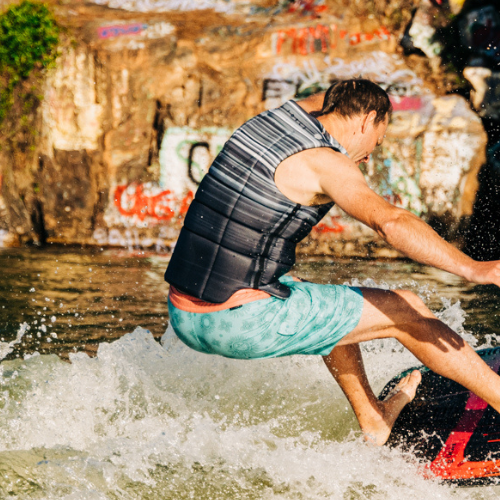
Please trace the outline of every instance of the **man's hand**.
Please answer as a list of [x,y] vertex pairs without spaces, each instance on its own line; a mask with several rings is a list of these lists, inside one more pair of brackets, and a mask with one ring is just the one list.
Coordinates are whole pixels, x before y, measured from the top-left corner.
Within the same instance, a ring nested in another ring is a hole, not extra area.
[[500,287],[500,261],[494,261],[482,262],[474,261],[471,267],[470,276],[466,277],[469,281],[482,284],[494,284]]

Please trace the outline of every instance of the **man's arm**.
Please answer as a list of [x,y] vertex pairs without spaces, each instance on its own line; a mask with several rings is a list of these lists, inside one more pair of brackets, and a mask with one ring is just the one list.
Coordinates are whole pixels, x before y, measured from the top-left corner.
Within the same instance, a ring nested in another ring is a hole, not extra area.
[[322,162],[315,161],[314,169],[322,192],[327,195],[347,213],[374,230],[392,246],[414,260],[439,268],[478,283],[493,283],[500,286],[500,261],[478,262],[472,259],[444,240],[429,226],[415,215],[406,210],[393,206],[369,188],[359,168],[350,160],[344,156],[324,149],[319,156],[324,157]]

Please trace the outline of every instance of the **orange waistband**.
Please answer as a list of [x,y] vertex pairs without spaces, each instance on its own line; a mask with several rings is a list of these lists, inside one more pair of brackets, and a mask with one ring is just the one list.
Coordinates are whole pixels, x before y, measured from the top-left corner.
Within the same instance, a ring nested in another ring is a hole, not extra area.
[[169,293],[169,298],[173,306],[185,312],[204,313],[214,312],[228,309],[240,306],[247,303],[262,299],[269,298],[270,294],[261,290],[251,289],[241,289],[236,292],[225,302],[218,304],[207,302],[183,293],[171,285]]

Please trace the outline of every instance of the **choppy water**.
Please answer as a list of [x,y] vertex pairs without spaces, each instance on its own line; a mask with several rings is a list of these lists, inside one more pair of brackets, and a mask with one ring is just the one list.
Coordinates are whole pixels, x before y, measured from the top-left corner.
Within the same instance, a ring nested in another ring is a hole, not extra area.
[[[400,451],[366,445],[343,396],[318,357],[299,357],[257,361],[238,361],[195,353],[166,333],[163,348],[157,340],[167,328],[166,289],[162,279],[167,257],[115,251],[92,252],[70,251],[5,250],[0,252],[0,351],[13,350],[0,365],[0,498],[27,499],[425,499],[491,499],[500,497],[500,486],[460,488],[421,478],[418,463]],[[470,285],[445,273],[407,263],[364,262],[332,264],[325,260],[298,264],[297,274],[316,281],[341,283],[371,279],[382,286],[410,288],[419,293],[440,316],[473,343],[495,345],[499,330],[497,289]],[[368,376],[378,391],[392,375],[415,363],[415,359],[396,344],[386,341],[364,345]],[[68,363],[53,353],[63,353]],[[12,342],[24,332],[18,344]]]

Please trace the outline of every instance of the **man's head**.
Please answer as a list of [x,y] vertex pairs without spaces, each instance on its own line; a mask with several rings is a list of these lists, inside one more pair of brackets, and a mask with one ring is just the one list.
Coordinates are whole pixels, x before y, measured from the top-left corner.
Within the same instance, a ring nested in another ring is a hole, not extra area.
[[385,134],[392,110],[392,106],[388,95],[383,89],[371,81],[363,79],[352,79],[334,83],[326,92],[324,99],[322,111],[310,113],[319,119],[327,129],[346,149],[351,159],[358,165],[369,160],[370,155],[375,147],[381,144]]
[[358,115],[368,114],[374,110],[376,114],[374,124],[375,126],[389,118],[392,112],[392,105],[388,95],[380,86],[366,79],[352,79],[338,81],[331,85],[328,89],[325,94],[322,110],[312,114],[317,117],[333,113],[344,118],[351,118]]

